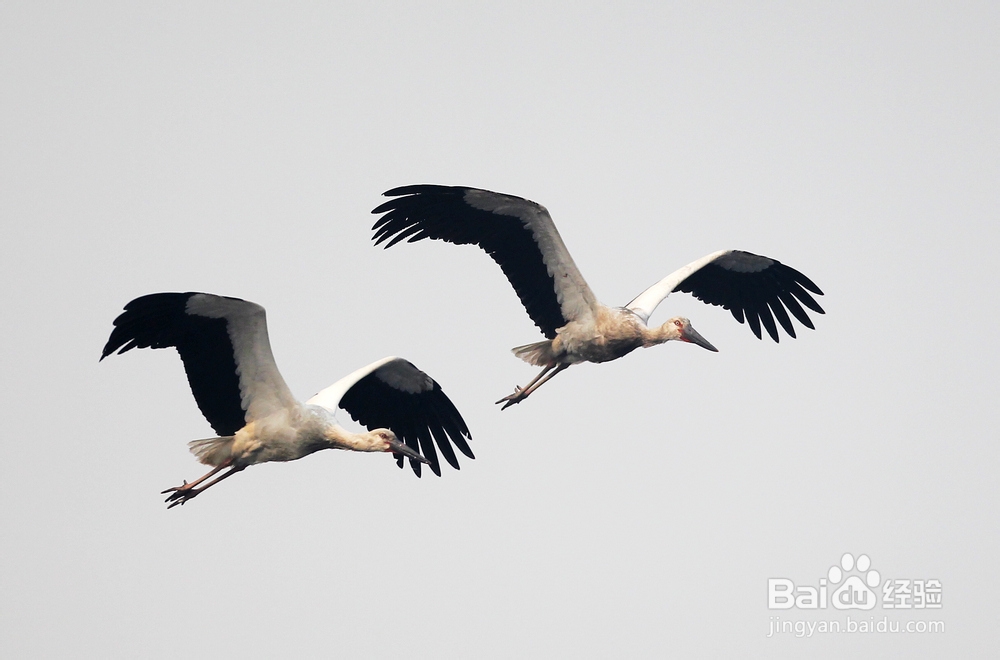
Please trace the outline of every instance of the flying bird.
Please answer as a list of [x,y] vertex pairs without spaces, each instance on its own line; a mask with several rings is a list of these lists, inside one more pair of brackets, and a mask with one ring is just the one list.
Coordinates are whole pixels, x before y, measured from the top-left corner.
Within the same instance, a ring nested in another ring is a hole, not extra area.
[[386,249],[402,241],[413,242],[429,238],[460,245],[473,244],[483,249],[502,269],[528,313],[547,340],[512,348],[512,352],[523,360],[543,369],[535,379],[496,402],[506,408],[523,400],[544,383],[573,364],[615,360],[640,347],[648,347],[673,340],[695,344],[713,352],[718,350],[697,332],[686,317],[673,317],[657,328],[646,326],[652,312],[671,292],[691,292],[698,300],[728,309],[741,324],[745,321],[760,340],[762,326],[776,343],[780,340],[775,320],[794,339],[795,331],[787,311],[810,330],[815,327],[802,305],[819,314],[825,313],[809,292],[822,296],[822,292],[808,277],[774,259],[739,250],[720,250],[694,261],[652,285],[624,307],[607,307],[598,301],[575,264],[545,207],[520,197],[467,187],[434,185],[412,185],[389,190],[384,195],[392,198],[371,211],[382,215],[373,226],[375,245],[386,243]]
[[[302,404],[295,399],[277,368],[270,348],[264,308],[246,300],[203,293],[155,293],[131,300],[117,319],[100,359],[136,348],[176,348],[183,362],[191,390],[202,413],[218,436],[193,441],[188,444],[200,462],[213,468],[198,480],[162,491],[170,508],[192,499],[206,489],[249,466],[262,462],[295,460],[323,449],[394,453],[401,468],[406,457],[418,478],[425,462],[438,477],[441,473],[435,445],[450,465],[460,469],[452,444],[470,459],[475,457],[466,442],[472,438],[462,416],[436,382],[408,361],[388,356],[348,375]],[[339,406],[370,431],[355,434],[338,425],[334,413]],[[224,473],[199,488],[202,483],[226,469]]]

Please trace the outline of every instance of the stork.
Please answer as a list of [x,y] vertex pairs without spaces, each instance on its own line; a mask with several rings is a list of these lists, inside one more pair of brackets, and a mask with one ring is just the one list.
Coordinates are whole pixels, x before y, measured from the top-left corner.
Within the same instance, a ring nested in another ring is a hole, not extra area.
[[547,340],[512,348],[512,352],[524,361],[543,368],[535,379],[497,402],[504,409],[527,398],[536,389],[569,366],[583,362],[604,362],[617,359],[640,347],[648,347],[676,339],[714,351],[718,350],[697,332],[686,317],[673,317],[657,328],[646,326],[652,312],[672,291],[690,292],[699,300],[728,309],[739,323],[746,321],[759,340],[762,326],[776,343],[780,338],[774,319],[793,338],[797,335],[785,308],[803,325],[814,330],[814,325],[800,303],[817,313],[825,313],[809,292],[822,296],[822,291],[804,274],[771,258],[739,250],[721,250],[705,256],[668,275],[622,307],[612,308],[599,303],[575,264],[545,207],[521,197],[468,187],[433,185],[412,185],[389,190],[384,195],[393,198],[374,209],[372,214],[383,214],[373,226],[375,245],[386,243],[386,249],[402,241],[413,242],[429,238],[456,244],[474,244],[485,250],[502,269],[527,312]]
[[[189,442],[189,448],[201,463],[214,467],[198,480],[165,490],[170,507],[187,502],[211,486],[254,464],[272,461],[292,461],[323,449],[394,453],[401,468],[406,457],[419,478],[423,462],[437,475],[441,474],[434,442],[450,466],[460,469],[452,444],[470,459],[474,457],[466,441],[472,437],[462,417],[436,381],[404,359],[388,356],[349,374],[302,404],[295,399],[275,365],[269,342],[264,308],[246,300],[203,293],[154,293],[131,300],[117,319],[100,359],[136,348],[176,348],[184,365],[191,390],[202,413],[218,436]],[[339,406],[370,430],[355,434],[338,425],[334,412]],[[202,483],[226,469],[224,473],[200,487]]]

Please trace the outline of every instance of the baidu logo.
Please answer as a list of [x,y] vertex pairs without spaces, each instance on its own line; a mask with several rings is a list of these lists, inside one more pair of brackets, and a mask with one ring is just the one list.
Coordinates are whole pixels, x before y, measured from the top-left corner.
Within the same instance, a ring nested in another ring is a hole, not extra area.
[[[838,564],[830,567],[825,578],[820,578],[817,585],[796,585],[792,580],[785,578],[768,578],[768,609],[826,609],[831,606],[839,610],[847,610],[854,609],[866,611],[873,609],[879,601],[878,589],[882,581],[880,573],[871,567],[871,559],[864,553],[856,558],[850,553],[845,553]],[[940,593],[940,582],[932,581],[936,583]]]
[[[880,582],[880,574],[874,569],[869,570],[871,565],[870,557],[863,554],[858,557],[856,563],[851,553],[844,553],[839,567],[835,565],[828,570],[828,580],[831,585],[837,585],[844,579],[844,584],[835,590],[832,595],[832,605],[838,609],[854,609],[869,610],[875,607],[878,595],[871,589],[879,587]],[[856,575],[845,575],[853,569],[864,574],[864,579]]]

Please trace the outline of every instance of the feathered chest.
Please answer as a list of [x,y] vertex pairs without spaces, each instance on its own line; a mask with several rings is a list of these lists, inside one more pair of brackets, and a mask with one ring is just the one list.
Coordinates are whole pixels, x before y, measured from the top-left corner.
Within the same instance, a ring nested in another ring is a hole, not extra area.
[[621,357],[644,345],[643,325],[635,315],[624,310],[604,308],[598,313],[593,322],[585,325],[572,323],[560,329],[558,338],[564,351],[575,362],[607,362]]
[[262,419],[248,424],[236,434],[233,444],[233,454],[238,462],[247,465],[265,462],[295,460],[319,450],[330,447],[330,443],[324,435],[329,422],[310,411],[297,408],[290,410],[284,410]]

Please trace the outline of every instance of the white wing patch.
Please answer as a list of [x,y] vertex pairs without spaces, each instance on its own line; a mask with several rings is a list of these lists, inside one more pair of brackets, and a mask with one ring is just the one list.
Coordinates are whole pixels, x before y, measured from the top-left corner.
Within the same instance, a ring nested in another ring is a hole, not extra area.
[[297,403],[276,366],[269,342],[264,308],[252,302],[207,294],[196,294],[188,300],[185,310],[187,314],[213,318],[224,318],[227,322],[227,327],[239,379],[242,405],[247,414],[247,422],[260,419],[280,410],[296,407]]
[[[675,271],[648,288],[631,301],[626,307],[638,315],[645,323],[659,304],[668,296],[678,284],[695,272],[711,262],[738,256],[735,250],[721,250],[705,256]],[[733,264],[743,263],[738,259],[732,259]],[[732,270],[738,270],[738,267],[728,267]],[[739,272],[754,272],[749,269]]]
[[554,282],[555,293],[564,318],[568,321],[591,321],[598,304],[597,300],[572,258],[546,208],[539,204],[522,198],[471,188],[464,196],[465,202],[476,209],[519,218],[531,232],[540,252],[548,273]]
[[[341,400],[348,390],[360,380],[373,372],[379,372],[375,375],[388,385],[410,393],[416,393],[433,387],[433,381],[424,373],[402,358],[389,356],[365,366],[340,379],[332,385],[322,390],[307,401],[308,405],[317,405],[335,412],[339,407]],[[415,373],[427,380],[423,382],[411,374]],[[393,379],[404,386],[394,384]],[[427,387],[419,389],[425,382]],[[389,377],[383,377],[384,372]]]

